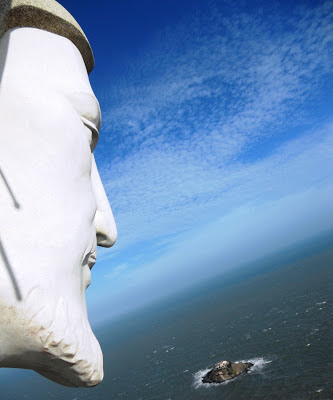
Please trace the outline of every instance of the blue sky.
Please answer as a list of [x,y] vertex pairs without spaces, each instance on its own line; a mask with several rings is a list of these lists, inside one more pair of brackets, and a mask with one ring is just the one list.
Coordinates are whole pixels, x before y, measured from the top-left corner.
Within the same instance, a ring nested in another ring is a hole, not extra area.
[[332,27],[333,1],[270,1],[268,5],[263,1],[146,1],[98,2],[98,8],[91,9],[91,2],[61,0],[61,4],[67,8],[80,23],[91,43],[97,64],[91,75],[91,83],[101,105],[103,121],[99,142],[95,153],[102,180],[114,212],[119,234],[117,244],[111,249],[99,249],[97,263],[93,270],[92,284],[86,293],[91,320],[95,321],[174,293],[188,286],[333,228],[333,205]]

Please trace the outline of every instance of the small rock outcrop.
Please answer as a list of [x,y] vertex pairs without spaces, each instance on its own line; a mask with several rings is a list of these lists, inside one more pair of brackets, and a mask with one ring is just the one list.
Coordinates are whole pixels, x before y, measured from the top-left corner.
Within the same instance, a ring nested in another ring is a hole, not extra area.
[[254,364],[248,362],[248,363],[239,362],[235,363],[228,361],[222,361],[215,365],[213,369],[208,372],[202,379],[202,383],[221,383],[225,381],[233,379],[242,374],[248,371]]

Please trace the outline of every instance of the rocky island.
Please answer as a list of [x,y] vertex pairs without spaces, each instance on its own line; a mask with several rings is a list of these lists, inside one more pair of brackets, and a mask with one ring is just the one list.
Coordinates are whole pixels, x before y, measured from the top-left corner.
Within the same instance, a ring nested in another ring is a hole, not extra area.
[[242,374],[248,371],[254,364],[250,363],[251,362],[246,363],[240,362],[235,363],[228,361],[221,361],[215,365],[213,369],[208,372],[202,379],[202,383],[221,383],[225,381],[233,379]]

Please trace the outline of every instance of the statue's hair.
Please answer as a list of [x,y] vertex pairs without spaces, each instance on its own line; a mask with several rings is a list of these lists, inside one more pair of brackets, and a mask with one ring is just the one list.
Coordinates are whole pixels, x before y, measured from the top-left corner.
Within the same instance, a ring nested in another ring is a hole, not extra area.
[[36,28],[51,32],[67,38],[77,47],[81,54],[85,63],[88,73],[90,73],[94,67],[94,57],[89,42],[80,26],[70,13],[55,0],[0,0],[0,38],[7,30],[19,27],[29,27]]

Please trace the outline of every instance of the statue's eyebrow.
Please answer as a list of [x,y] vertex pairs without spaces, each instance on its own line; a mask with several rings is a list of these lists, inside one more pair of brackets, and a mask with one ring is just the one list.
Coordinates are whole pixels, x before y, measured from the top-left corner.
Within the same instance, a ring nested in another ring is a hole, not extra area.
[[81,115],[80,117],[83,123],[87,128],[91,130],[92,134],[91,149],[94,150],[97,144],[99,136],[99,131],[94,123],[89,120]]
[[67,93],[66,96],[81,118],[84,123],[87,127],[92,129],[98,132],[100,128],[101,124],[101,113],[99,103],[92,91],[80,91],[78,92]]
[[97,99],[93,93],[88,93],[82,92],[84,93],[80,93],[80,108],[79,106],[78,111],[80,114],[81,118],[83,118],[87,120],[94,126],[98,133],[99,132],[101,124],[101,113],[99,103]]

